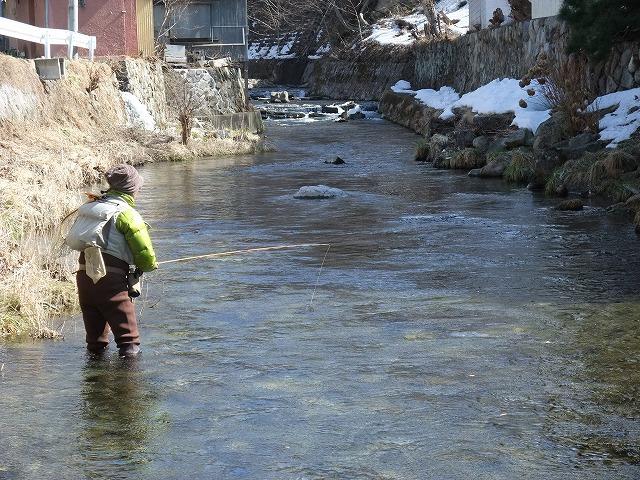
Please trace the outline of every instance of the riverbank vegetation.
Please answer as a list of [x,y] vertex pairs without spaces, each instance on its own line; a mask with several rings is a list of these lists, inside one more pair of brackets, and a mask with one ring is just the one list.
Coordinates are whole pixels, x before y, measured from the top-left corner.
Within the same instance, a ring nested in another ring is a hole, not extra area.
[[[129,127],[117,81],[107,63],[69,62],[67,78],[54,82],[40,82],[32,63],[0,55],[0,226],[0,336],[27,334],[36,337],[57,337],[61,328],[52,323],[52,318],[75,308],[75,291],[72,281],[76,257],[63,248],[62,238],[65,227],[63,219],[77,208],[83,200],[81,190],[100,181],[103,172],[114,165],[123,162],[139,165],[149,162],[186,160],[198,157],[250,153],[262,148],[262,138],[242,132],[208,133],[196,134],[186,146],[171,132],[148,132]],[[101,81],[90,89],[95,68],[102,69]]]

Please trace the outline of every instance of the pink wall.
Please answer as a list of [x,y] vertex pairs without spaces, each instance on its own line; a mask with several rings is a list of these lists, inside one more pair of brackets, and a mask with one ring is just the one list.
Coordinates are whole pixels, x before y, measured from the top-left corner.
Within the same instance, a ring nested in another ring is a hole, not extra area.
[[[137,35],[136,10],[136,0],[86,0],[86,7],[79,7],[79,32],[97,37],[97,47],[96,56],[119,56],[124,55],[135,56],[139,54]],[[49,17],[49,28],[68,29],[68,0],[50,0]],[[30,23],[30,0],[21,0],[19,4],[14,0],[9,0],[8,17],[26,23]],[[43,46],[28,44],[24,42],[14,41],[11,45],[25,52],[31,57],[43,55]],[[44,26],[45,9],[44,0],[35,0],[35,24],[40,27]],[[52,55],[66,56],[66,47],[52,47]],[[80,50],[80,56],[87,56],[86,50]]]

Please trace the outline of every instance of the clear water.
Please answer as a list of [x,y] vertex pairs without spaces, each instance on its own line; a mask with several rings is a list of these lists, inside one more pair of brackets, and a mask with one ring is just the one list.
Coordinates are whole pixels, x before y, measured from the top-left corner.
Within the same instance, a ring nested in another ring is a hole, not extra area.
[[[248,247],[311,242],[332,243],[311,308],[310,304],[326,248],[257,254],[169,266],[148,277],[142,308],[143,356],[134,364],[118,360],[114,352],[99,362],[84,356],[82,326],[77,318],[66,320],[64,342],[0,343],[0,479],[575,479],[640,479],[640,323],[638,242],[626,218],[612,217],[596,206],[579,213],[556,212],[550,201],[519,188],[413,163],[414,134],[381,120],[338,124],[327,122],[269,123],[269,135],[278,148],[276,153],[145,167],[147,186],[139,203],[162,259]],[[322,184],[343,189],[349,196],[327,201],[298,201],[291,197],[300,186]],[[322,163],[338,155],[348,162],[339,168]]]

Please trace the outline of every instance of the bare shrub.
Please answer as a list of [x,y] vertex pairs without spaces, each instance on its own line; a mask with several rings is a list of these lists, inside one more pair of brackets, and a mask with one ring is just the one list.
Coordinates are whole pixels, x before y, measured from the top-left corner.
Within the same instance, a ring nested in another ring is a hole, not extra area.
[[501,8],[497,8],[493,13],[493,17],[489,20],[490,26],[490,28],[496,28],[500,26],[504,23],[505,19],[505,16]]
[[516,21],[524,21],[532,19],[532,6],[530,0],[509,0],[509,4],[511,8],[511,12],[510,16]]
[[88,85],[86,88],[87,93],[91,93],[97,89],[102,81],[103,77],[103,69],[101,64],[95,63],[91,63],[88,67],[87,71],[88,75]]
[[160,4],[162,13],[160,22],[157,28],[157,33],[155,39],[155,49],[158,56],[164,52],[165,45],[169,43],[171,30],[176,26],[178,21],[185,13],[187,9],[194,1],[192,0],[164,0],[160,2],[153,2]]
[[198,111],[203,108],[202,101],[195,95],[193,90],[189,86],[185,78],[179,72],[169,69],[165,75],[165,84],[168,104],[171,111],[180,125],[182,145],[187,145],[191,136],[194,120]]
[[[564,63],[551,61],[545,53],[541,53],[536,63],[523,78],[520,84],[522,88],[530,86],[535,82],[534,86],[527,91],[529,96],[542,105],[556,111],[564,113],[569,122],[569,130],[572,135],[584,132],[598,133],[599,116],[596,112],[588,108],[596,96],[590,81],[586,57],[579,55],[573,55]],[[520,104],[525,108],[529,103],[524,100]]]

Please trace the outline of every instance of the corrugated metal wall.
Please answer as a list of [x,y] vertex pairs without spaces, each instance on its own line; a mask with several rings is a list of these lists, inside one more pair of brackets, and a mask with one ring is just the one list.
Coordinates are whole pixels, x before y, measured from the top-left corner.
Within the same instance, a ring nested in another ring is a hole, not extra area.
[[[246,48],[245,44],[246,40],[247,32],[243,29],[247,24],[246,10],[247,6],[247,0],[213,0],[212,17],[212,37],[217,40],[212,43],[220,43],[221,47],[211,47],[217,57],[223,57],[229,56],[235,60],[246,60]],[[240,44],[238,45],[228,45],[230,44]]]
[[155,52],[154,45],[153,5],[153,0],[136,0],[136,12],[137,30],[138,48],[143,57],[148,57],[153,56]]
[[539,18],[553,16],[558,15],[563,3],[563,0],[531,0],[532,6],[532,18]]

